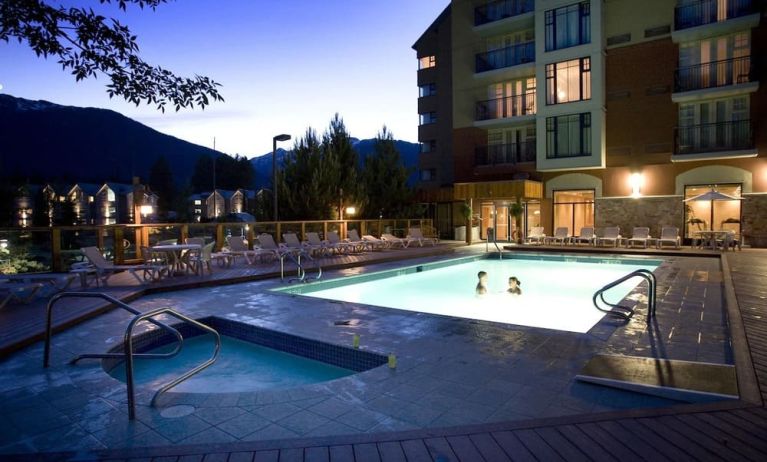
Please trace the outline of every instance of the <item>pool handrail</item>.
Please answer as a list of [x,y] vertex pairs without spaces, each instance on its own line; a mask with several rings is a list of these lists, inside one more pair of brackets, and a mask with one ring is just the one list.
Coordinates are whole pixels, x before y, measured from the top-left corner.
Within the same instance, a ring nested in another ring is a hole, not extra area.
[[[43,367],[48,369],[50,362],[50,345],[53,332],[52,320],[53,308],[56,303],[62,299],[67,298],[101,298],[120,308],[125,310],[135,315],[141,315],[140,311],[125,303],[105,293],[99,292],[64,292],[55,295],[49,300],[46,310],[46,323],[44,349],[44,360]],[[182,348],[183,342],[183,337],[177,330],[161,322],[153,319],[149,321],[174,336],[178,343],[175,349],[169,353],[137,354],[136,356],[145,359],[169,358],[178,354]],[[69,361],[69,364],[74,364],[83,359],[110,358],[124,358],[124,353],[94,353],[79,355]]]
[[153,317],[162,314],[166,314],[213,334],[215,339],[215,348],[212,356],[204,362],[164,385],[157,390],[153,396],[150,404],[154,406],[159,395],[163,393],[213,364],[216,360],[219,354],[221,347],[221,339],[219,333],[214,329],[200,322],[186,316],[168,307],[162,307],[142,313],[133,318],[126,329],[124,340],[127,393],[128,397],[129,419],[135,420],[134,362],[133,343],[132,332],[136,325],[145,320],[153,322]]
[[[655,316],[656,306],[656,300],[657,280],[655,275],[650,270],[644,269],[638,269],[604,286],[595,292],[593,298],[594,307],[610,315],[620,317],[627,321],[634,315],[635,309],[628,307],[615,303],[615,304],[608,302],[604,299],[604,292],[634,277],[640,277],[644,279],[648,282],[648,309],[647,322],[649,323],[651,318]],[[610,309],[602,308],[598,302],[598,298],[603,303],[610,307]]]

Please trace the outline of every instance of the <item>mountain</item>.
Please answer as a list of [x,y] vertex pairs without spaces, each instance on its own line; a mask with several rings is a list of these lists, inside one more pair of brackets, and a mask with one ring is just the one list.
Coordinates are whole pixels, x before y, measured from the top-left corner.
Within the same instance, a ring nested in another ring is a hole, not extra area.
[[[418,166],[420,151],[420,144],[396,139],[395,144],[399,152],[404,165],[413,171],[408,179],[408,184],[413,187],[418,179]],[[256,182],[259,187],[272,184],[272,153],[270,152],[251,159],[251,161],[256,172]],[[375,139],[368,139],[360,140],[352,137],[352,145],[359,155],[360,165],[364,165],[364,160],[366,156],[374,152]],[[278,147],[277,152],[277,164],[279,168],[283,165],[285,155],[288,151]]]
[[147,182],[150,168],[160,155],[164,155],[171,166],[175,182],[182,185],[190,179],[197,159],[203,155],[224,155],[209,149],[159,132],[111,110],[65,106],[43,101],[34,101],[0,94],[0,177],[13,177],[33,181],[73,181],[98,183],[108,181],[130,182],[132,176],[139,176]]

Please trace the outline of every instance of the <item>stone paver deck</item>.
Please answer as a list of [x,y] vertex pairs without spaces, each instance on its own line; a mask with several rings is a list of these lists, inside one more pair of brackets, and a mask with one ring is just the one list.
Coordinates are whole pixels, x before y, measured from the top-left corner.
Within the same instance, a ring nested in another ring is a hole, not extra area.
[[[370,307],[326,303],[264,293],[269,281],[247,284],[239,294],[227,293],[226,288],[207,289],[207,298],[196,290],[185,301],[184,312],[209,313],[211,299],[224,303],[227,317],[317,338],[345,344],[353,333],[361,333],[364,347],[383,352],[395,345],[400,358],[397,371],[375,370],[348,381],[295,392],[232,396],[208,395],[204,401],[190,402],[191,397],[178,394],[170,404],[194,404],[195,412],[183,418],[166,419],[144,406],[135,425],[125,422],[123,386],[107,385],[98,365],[73,369],[62,364],[72,353],[114,342],[115,326],[128,318],[114,311],[57,336],[59,352],[51,371],[40,373],[40,346],[28,348],[0,364],[4,379],[0,393],[3,415],[0,445],[4,453],[57,448],[85,449],[82,459],[144,457],[160,460],[437,460],[706,459],[763,460],[766,454],[767,414],[749,387],[764,395],[767,381],[765,329],[767,254],[756,250],[726,255],[731,265],[722,272],[716,259],[671,258],[674,263],[659,269],[660,288],[657,325],[648,328],[641,315],[626,326],[598,326],[597,334],[570,334],[417,314],[389,313]],[[737,363],[744,400],[703,405],[681,405],[571,381],[573,374],[596,351]],[[734,358],[731,353],[722,302],[734,288],[743,316],[728,315],[734,330],[744,326],[748,339],[733,335]],[[110,437],[128,438],[131,450],[98,451]],[[161,293],[138,303],[147,308],[171,301]],[[360,320],[356,328],[331,326],[336,318]],[[163,439],[179,444],[163,448]],[[654,409],[623,410],[648,405]]]

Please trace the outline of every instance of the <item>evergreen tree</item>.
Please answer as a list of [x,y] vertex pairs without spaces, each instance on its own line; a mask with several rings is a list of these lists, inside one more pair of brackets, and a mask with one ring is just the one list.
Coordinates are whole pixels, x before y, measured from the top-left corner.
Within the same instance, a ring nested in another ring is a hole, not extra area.
[[78,223],[78,219],[76,211],[75,204],[72,198],[69,197],[68,196],[64,202],[58,202],[60,209],[56,215],[55,224],[61,226],[71,226]]
[[308,128],[304,137],[297,140],[292,151],[285,156],[284,168],[278,174],[277,181],[280,219],[287,220],[295,219],[310,220],[330,219],[333,215],[333,205],[338,197],[339,169],[336,157],[328,154],[322,147],[314,129]]
[[364,204],[365,196],[360,186],[359,179],[359,167],[358,154],[352,145],[351,138],[341,117],[336,113],[331,121],[329,126],[323,136],[322,149],[324,158],[331,159],[339,165],[337,185],[337,193],[336,203],[342,202],[346,205],[354,205],[361,208]]
[[175,200],[175,189],[171,170],[165,156],[161,155],[151,167],[149,175],[149,188],[158,195],[158,215],[164,218],[172,208]]
[[37,190],[33,199],[32,225],[38,227],[47,227],[53,224],[53,213],[55,205],[54,199],[45,193],[44,186],[40,186]]
[[191,180],[191,187],[194,193],[207,192],[211,192],[213,189],[213,161],[211,157],[206,155],[198,157]]
[[362,181],[367,197],[367,202],[362,208],[362,216],[366,218],[378,218],[380,214],[390,218],[404,218],[413,212],[414,208],[412,204],[413,196],[413,190],[406,184],[410,172],[403,164],[391,132],[384,126],[375,139],[374,152],[367,156],[364,167],[361,173]]

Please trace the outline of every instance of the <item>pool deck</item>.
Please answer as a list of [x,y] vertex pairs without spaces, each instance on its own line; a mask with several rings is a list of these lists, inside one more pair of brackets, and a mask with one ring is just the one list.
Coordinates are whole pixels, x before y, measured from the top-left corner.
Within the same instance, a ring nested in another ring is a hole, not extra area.
[[[614,353],[641,354],[648,351],[677,359],[736,363],[742,400],[699,404],[678,404],[642,409],[620,409],[609,405],[609,395],[602,395],[595,406],[590,399],[567,403],[573,408],[563,416],[551,412],[567,407],[528,414],[518,412],[526,401],[545,399],[515,380],[513,375],[545,377],[553,389],[561,386],[562,376],[571,376],[575,368],[557,352],[562,348],[572,352],[584,347],[581,357],[592,355],[583,338],[515,329],[516,339],[503,339],[510,331],[497,325],[412,315],[382,317],[381,324],[363,307],[343,307],[315,314],[314,321],[332,313],[364,320],[363,342],[370,338],[371,349],[387,348],[399,329],[424,341],[412,345],[410,355],[403,344],[399,377],[388,376],[386,371],[375,372],[388,386],[365,390],[379,397],[352,405],[343,399],[356,393],[351,388],[336,396],[304,396],[306,407],[280,420],[288,428],[307,426],[310,415],[327,427],[343,422],[359,424],[371,417],[373,425],[365,433],[318,436],[300,431],[252,441],[212,440],[207,444],[192,435],[187,444],[111,450],[85,445],[86,452],[49,454],[49,458],[168,460],[583,460],[703,459],[764,460],[767,456],[767,411],[763,407],[767,386],[767,251],[750,249],[722,254],[719,272],[719,254],[702,251],[669,253],[680,263],[663,275],[659,284],[667,289],[659,303],[659,321],[665,334],[677,335],[652,337],[653,329],[639,328],[644,319],[620,329],[624,342],[610,343]],[[68,420],[72,407],[85,405],[73,396],[54,390],[65,382],[57,370],[44,387],[33,383],[37,395],[20,398],[8,383],[0,388],[0,404],[4,415],[0,448],[22,450],[12,442],[25,423],[18,419],[42,398],[75,400],[49,416]],[[281,320],[292,320],[301,335],[316,331],[338,339],[350,332],[334,333],[332,328],[298,324],[294,317],[304,316],[308,307],[299,302],[292,313],[278,315],[267,306],[274,295],[263,297],[258,289],[252,296],[253,315],[276,328]],[[435,361],[434,352],[443,336],[457,340],[467,338],[456,361]],[[510,371],[500,371],[484,384],[485,377],[472,377],[472,362],[497,354],[496,369],[511,363]],[[730,339],[720,337],[712,305],[727,300]],[[493,419],[491,423],[468,424],[489,407],[506,408],[509,419]],[[539,352],[512,364],[518,342],[540,342]],[[280,407],[268,404],[251,409],[250,420],[229,416],[255,428],[266,409],[277,413]],[[214,272],[213,278],[262,278],[269,274],[244,274],[240,268]],[[399,419],[377,420],[372,407],[400,408]],[[115,285],[111,290],[120,297],[139,297],[144,288]],[[40,369],[38,344],[21,351],[23,360]],[[682,306],[702,320],[693,330],[685,330],[692,318],[675,316]],[[177,278],[178,285],[220,284],[220,282]],[[536,368],[544,355],[551,361],[538,373],[526,371]],[[444,406],[444,414],[427,418],[422,414]],[[101,421],[129,432],[124,421]],[[492,345],[500,342],[511,348],[492,351]],[[732,345],[732,356],[720,347],[729,341]],[[429,385],[431,402],[425,401],[424,384]],[[419,363],[416,351],[433,359]],[[351,268],[361,262],[343,261],[338,264]],[[598,331],[592,333],[596,344],[604,337]],[[701,342],[700,334],[712,334],[710,341]],[[382,342],[373,338],[377,333],[389,338]],[[185,404],[183,395],[175,396],[177,404]],[[448,406],[458,398],[465,406]],[[437,339],[425,334],[437,328]],[[357,269],[346,269],[339,274],[353,274]],[[227,404],[217,400],[210,409]],[[516,386],[513,396],[503,394]],[[420,417],[429,422],[415,426]],[[267,287],[268,280],[252,287]],[[97,436],[102,428],[94,428],[91,433]],[[713,258],[688,258],[694,254]],[[93,306],[93,314],[104,308]],[[447,382],[452,390],[439,386]],[[54,358],[62,362],[65,354]],[[456,367],[467,369],[458,374]]]

